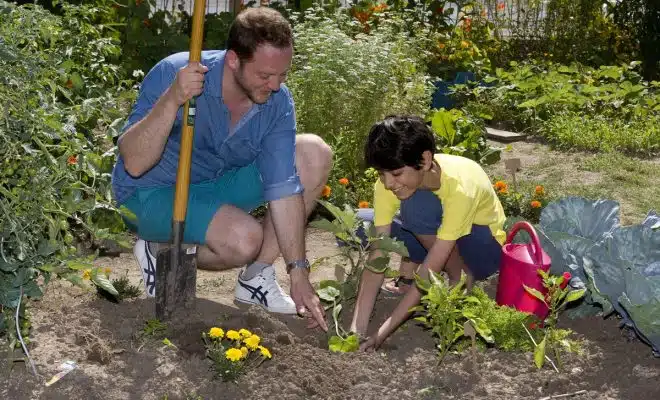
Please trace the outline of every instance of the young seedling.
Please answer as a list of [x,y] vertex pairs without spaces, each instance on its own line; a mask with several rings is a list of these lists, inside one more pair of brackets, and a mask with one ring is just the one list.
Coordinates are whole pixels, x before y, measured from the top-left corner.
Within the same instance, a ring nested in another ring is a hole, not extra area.
[[[322,301],[326,304],[325,310],[332,309],[332,316],[335,327],[334,334],[329,339],[329,350],[339,352],[351,352],[359,349],[359,339],[357,335],[342,329],[339,318],[343,305],[355,298],[359,287],[359,282],[363,269],[367,268],[378,273],[386,273],[390,260],[389,253],[394,252],[404,256],[408,256],[407,249],[403,243],[388,237],[377,235],[374,227],[359,218],[355,210],[346,205],[343,210],[327,201],[320,200],[319,203],[325,207],[334,217],[333,222],[323,219],[311,222],[311,226],[333,233],[344,245],[338,255],[349,265],[348,271],[342,265],[343,275],[343,280],[325,280],[320,282],[317,293]],[[372,260],[368,260],[370,250],[375,244],[385,255]],[[365,230],[366,242],[357,234],[360,229]]]
[[543,367],[545,360],[549,361],[557,372],[559,371],[555,364],[546,354],[546,348],[549,347],[552,349],[558,364],[561,365],[557,343],[561,342],[558,338],[556,327],[560,311],[572,302],[578,300],[584,296],[586,289],[572,290],[568,285],[571,278],[571,273],[567,272],[560,276],[551,275],[539,268],[538,273],[542,278],[544,287],[548,290],[545,296],[539,291],[526,285],[524,287],[528,293],[544,303],[549,309],[548,315],[540,325],[544,332],[542,340],[537,343],[533,338],[527,327],[523,326],[535,344],[534,359],[535,364],[539,369]]

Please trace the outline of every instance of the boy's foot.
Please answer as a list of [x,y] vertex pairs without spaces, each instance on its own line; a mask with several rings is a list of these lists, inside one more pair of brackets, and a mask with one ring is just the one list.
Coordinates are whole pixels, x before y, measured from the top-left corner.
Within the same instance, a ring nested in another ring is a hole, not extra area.
[[414,282],[414,278],[405,278],[401,276],[386,282],[382,287],[382,289],[390,293],[397,295],[402,295],[406,293],[411,287]]
[[139,238],[134,246],[133,253],[141,271],[146,293],[148,297],[155,297],[156,259],[156,258],[150,251],[148,242]]
[[298,314],[292,298],[285,293],[277,282],[274,267],[270,265],[265,267],[251,279],[243,279],[243,271],[239,274],[235,292],[235,299],[240,302],[250,304],[255,304],[263,307],[269,312],[285,314]]

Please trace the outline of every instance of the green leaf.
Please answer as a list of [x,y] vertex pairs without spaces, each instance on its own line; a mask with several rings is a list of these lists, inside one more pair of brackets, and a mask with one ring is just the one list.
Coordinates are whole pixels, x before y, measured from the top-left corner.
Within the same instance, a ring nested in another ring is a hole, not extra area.
[[542,368],[545,360],[546,341],[546,337],[544,337],[538,344],[535,349],[534,354],[534,360],[535,364],[538,369]]
[[359,341],[357,335],[350,335],[345,339],[339,336],[333,335],[329,340],[329,350],[333,352],[338,352],[342,353],[353,352],[357,351],[359,348]]
[[328,302],[333,302],[334,300],[340,296],[340,291],[336,288],[332,286],[327,286],[318,290],[317,289],[317,294],[321,300]]
[[315,228],[330,232],[336,234],[336,235],[341,234],[345,234],[345,230],[337,223],[331,222],[326,219],[320,219],[318,220],[311,221],[309,225]]
[[92,272],[91,280],[99,287],[111,294],[118,297],[119,294],[107,277],[104,273],[98,273],[98,269]]
[[11,272],[15,271],[18,267],[18,263],[11,263],[5,262],[0,256],[0,271],[7,272]]
[[525,290],[530,294],[539,300],[545,303],[545,299],[542,293],[537,290],[537,289],[529,287],[530,286],[524,285],[523,285]]
[[365,267],[371,271],[375,273],[384,273],[388,267],[390,261],[389,257],[378,257],[374,259],[369,260],[365,263]]
[[577,300],[581,298],[585,295],[586,291],[586,289],[580,289],[578,290],[573,290],[569,292],[566,296],[565,301],[565,303],[569,303],[573,301]]
[[431,118],[431,122],[432,128],[436,134],[446,141],[448,146],[453,145],[456,134],[456,130],[454,126],[454,119],[451,112],[441,109],[433,112]]
[[409,255],[407,248],[403,242],[387,236],[382,237],[373,242],[377,243],[377,248],[384,251],[396,253],[404,257],[408,257]]
[[38,255],[43,256],[48,256],[56,252],[59,248],[60,244],[55,240],[41,239],[37,247],[37,251]]

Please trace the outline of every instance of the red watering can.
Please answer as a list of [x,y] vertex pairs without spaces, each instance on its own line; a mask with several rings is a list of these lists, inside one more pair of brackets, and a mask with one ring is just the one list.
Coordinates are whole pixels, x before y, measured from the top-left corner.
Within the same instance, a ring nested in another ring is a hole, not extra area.
[[[541,320],[545,319],[549,311],[545,304],[531,295],[525,290],[523,284],[536,289],[546,296],[547,290],[543,285],[543,281],[537,270],[541,269],[547,272],[551,264],[551,258],[543,251],[538,237],[532,225],[524,221],[520,221],[513,226],[502,248],[502,255],[496,301],[500,305],[511,306],[521,311],[536,314]],[[520,229],[527,231],[533,242],[525,244],[510,243]]]

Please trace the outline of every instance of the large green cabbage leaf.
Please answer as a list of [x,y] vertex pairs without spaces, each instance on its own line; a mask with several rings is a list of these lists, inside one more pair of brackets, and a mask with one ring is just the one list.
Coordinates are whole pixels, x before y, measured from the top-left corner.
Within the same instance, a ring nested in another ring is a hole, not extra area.
[[[642,223],[631,226],[620,226],[619,203],[609,200],[591,200],[579,197],[567,197],[550,203],[542,212],[539,223],[535,228],[544,250],[552,258],[551,273],[556,274],[570,272],[573,278],[569,284],[575,288],[588,288],[586,296],[567,311],[568,317],[575,318],[590,315],[608,315],[614,311],[622,316],[622,324],[634,329],[642,341],[651,346],[655,355],[660,357],[660,218],[655,211],[650,211]],[[515,242],[529,241],[528,234],[517,235]],[[507,225],[515,223],[513,218]]]

